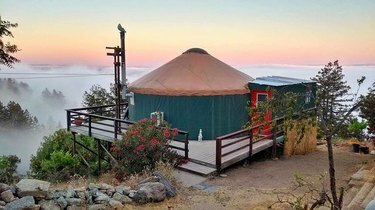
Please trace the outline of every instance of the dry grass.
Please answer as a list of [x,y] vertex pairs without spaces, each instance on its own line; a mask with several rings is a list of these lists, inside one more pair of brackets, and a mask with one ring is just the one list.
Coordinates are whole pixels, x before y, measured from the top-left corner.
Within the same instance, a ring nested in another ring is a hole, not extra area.
[[[312,152],[316,150],[317,142],[317,127],[313,125],[307,123],[305,128],[304,135],[301,140],[299,140],[298,135],[298,131],[297,126],[292,126],[294,127],[288,130],[286,135],[287,139],[284,145],[284,155],[288,157],[294,155],[303,155]],[[294,121],[295,125],[297,125],[297,123],[304,123],[306,122]]]

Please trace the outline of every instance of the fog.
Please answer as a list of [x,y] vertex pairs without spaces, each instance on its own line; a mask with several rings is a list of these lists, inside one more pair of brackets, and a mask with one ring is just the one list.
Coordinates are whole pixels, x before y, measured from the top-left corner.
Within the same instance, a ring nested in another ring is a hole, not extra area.
[[[28,170],[30,155],[35,153],[40,144],[43,136],[52,133],[56,128],[59,123],[65,128],[66,114],[64,109],[71,108],[81,107],[82,96],[85,91],[89,90],[92,85],[98,84],[105,88],[109,89],[110,83],[113,83],[113,67],[107,67],[65,66],[41,65],[35,65],[17,64],[14,69],[7,69],[3,68],[0,72],[0,78],[13,78],[18,82],[23,82],[27,84],[29,89],[26,89],[17,94],[5,88],[0,86],[0,100],[3,104],[7,104],[11,100],[20,104],[23,109],[27,109],[32,115],[37,117],[40,123],[44,125],[46,129],[37,132],[25,131],[19,131],[13,132],[9,130],[5,132],[0,133],[0,155],[5,155],[14,154],[20,157],[22,161],[19,167],[19,173],[24,173]],[[238,69],[253,77],[268,76],[272,75],[308,79],[315,76],[323,66],[304,66],[282,65],[253,65],[251,66],[234,66]],[[352,88],[357,88],[356,80],[362,76],[367,77],[359,92],[365,94],[367,90],[375,80],[375,66],[344,66],[345,79]],[[61,91],[65,97],[64,103],[54,104],[44,100],[41,93],[46,88],[51,90]],[[127,74],[129,82],[131,82],[152,70],[154,67],[127,67]]]

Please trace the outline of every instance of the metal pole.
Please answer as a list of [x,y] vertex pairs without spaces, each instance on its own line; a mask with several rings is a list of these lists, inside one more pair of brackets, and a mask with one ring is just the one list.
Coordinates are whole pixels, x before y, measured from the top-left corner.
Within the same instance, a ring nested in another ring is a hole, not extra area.
[[[124,100],[126,97],[127,90],[126,77],[126,66],[125,49],[125,35],[126,31],[124,30],[120,30],[121,49],[121,72],[122,96]],[[122,26],[121,28],[123,29]]]

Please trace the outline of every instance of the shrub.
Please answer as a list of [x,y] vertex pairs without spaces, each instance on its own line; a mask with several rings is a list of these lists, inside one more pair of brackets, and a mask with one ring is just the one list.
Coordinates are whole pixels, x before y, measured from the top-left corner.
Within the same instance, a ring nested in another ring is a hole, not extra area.
[[350,134],[352,137],[356,137],[359,140],[363,140],[364,130],[367,126],[367,122],[363,120],[364,121],[358,121],[356,118],[352,120],[348,126],[348,128],[347,128],[350,133]]
[[[83,175],[89,175],[97,172],[97,157],[84,148],[77,146],[77,151],[84,156],[89,165],[89,169],[82,159],[77,156],[73,156],[73,147],[72,134],[63,129],[61,129],[49,136],[44,136],[40,147],[38,149],[36,154],[31,156],[30,175],[35,178],[56,181],[65,180],[75,173]],[[96,151],[97,147],[94,140],[87,136],[79,135],[76,140],[80,142],[92,150]]]
[[155,126],[155,121],[148,119],[143,119],[133,125],[124,135],[122,140],[115,142],[111,149],[115,154],[119,161],[119,165],[116,169],[116,177],[120,178],[128,174],[139,173],[146,167],[150,169],[154,168],[156,163],[160,161],[174,165],[174,164],[178,163],[178,156],[176,152],[169,149],[169,140],[174,138],[177,134],[177,129],[170,129],[169,126],[161,127]]
[[16,170],[18,165],[21,161],[17,156],[13,155],[6,156],[2,155],[4,156],[0,156],[0,183],[4,183],[11,184],[17,181],[18,181],[18,177],[16,174]]

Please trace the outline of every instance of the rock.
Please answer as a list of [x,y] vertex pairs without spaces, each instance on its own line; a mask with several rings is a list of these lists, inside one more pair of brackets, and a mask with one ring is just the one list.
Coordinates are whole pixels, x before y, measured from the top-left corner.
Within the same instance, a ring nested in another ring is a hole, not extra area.
[[112,190],[116,189],[112,186],[108,184],[104,183],[102,183],[101,185],[100,183],[99,189],[102,190],[107,190],[114,189]]
[[4,183],[0,183],[0,193],[4,192],[5,191],[10,189],[10,186]]
[[6,202],[1,200],[0,201],[0,206],[5,206],[6,204]]
[[371,155],[375,155],[375,150],[373,150],[371,151],[370,152]]
[[67,210],[86,210],[86,207],[82,206],[69,206],[68,205]]
[[15,199],[15,196],[14,198],[13,194],[10,189],[7,190],[2,192],[0,198],[1,196],[1,199],[7,203],[9,203]]
[[99,187],[93,183],[89,183],[89,185],[87,187],[88,190],[91,191],[97,189],[99,189]]
[[166,196],[166,190],[165,186],[161,183],[157,182],[150,182],[148,183],[142,184],[138,186],[138,189],[133,198],[134,201],[140,203],[155,202],[159,202],[165,200]]
[[63,209],[65,209],[66,208],[68,204],[64,197],[62,196],[60,197],[56,200],[56,203]]
[[121,186],[116,186],[115,189],[116,192],[121,194],[128,195],[129,193],[131,188],[123,185],[119,185]]
[[89,205],[87,209],[90,210],[104,210],[108,209],[106,205],[104,204],[96,204],[92,205]]
[[19,197],[30,196],[32,196],[40,198],[45,198],[47,194],[50,184],[49,182],[33,179],[23,179],[16,184],[17,189],[17,193]]
[[161,172],[157,171],[156,171],[152,174],[157,177],[158,177],[160,183],[161,183],[165,186],[166,190],[166,195],[169,199],[169,197],[173,197],[177,195],[177,193],[176,189],[171,183]]
[[94,202],[97,204],[106,204],[108,203],[110,198],[109,197],[109,196],[103,193],[99,194],[95,199]]
[[31,196],[26,196],[19,199],[13,201],[5,205],[5,209],[10,210],[17,210],[21,209],[30,208],[34,206],[35,205],[35,201],[33,197]]
[[10,189],[15,196],[17,191],[17,190],[15,185],[14,184],[10,186]]
[[40,208],[42,210],[60,210],[60,206],[52,200],[43,200],[39,202]]
[[374,200],[370,201],[367,206],[365,210],[374,210],[375,208],[375,198]]
[[75,190],[70,186],[70,188],[69,186],[66,192],[66,198],[73,198],[77,197]]
[[365,183],[362,181],[351,179],[348,184],[349,187],[360,187]]
[[67,201],[68,206],[80,206],[84,205],[85,202],[83,202],[85,201],[79,198],[66,198],[66,203]]
[[159,182],[159,178],[156,176],[153,176],[149,177],[137,183],[139,184],[136,185],[139,185],[150,182]]
[[76,192],[77,197],[81,199],[86,199],[86,193],[84,192]]
[[112,199],[110,199],[109,204],[112,208],[117,209],[122,209],[123,208],[123,204],[119,201]]
[[121,194],[117,192],[113,195],[113,197],[112,198],[116,200],[121,202],[123,204],[127,204],[132,202],[132,199],[125,195]]
[[364,175],[364,171],[362,170],[357,171],[355,174],[352,175],[351,179],[354,180],[361,181],[362,180]]
[[33,206],[22,209],[24,210],[40,210],[40,205],[33,205]]
[[61,197],[66,197],[66,192],[64,191],[55,191],[53,194],[53,198],[56,199],[57,199]]
[[128,196],[129,198],[133,198],[135,194],[137,191],[135,190],[130,190]]
[[228,176],[225,174],[220,174],[219,176],[223,178],[226,178]]

